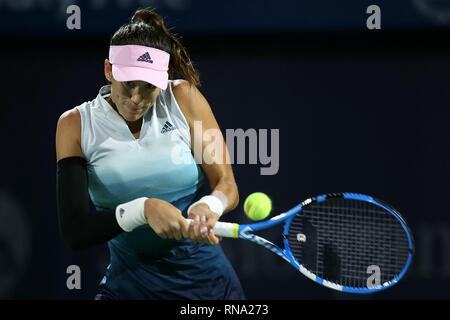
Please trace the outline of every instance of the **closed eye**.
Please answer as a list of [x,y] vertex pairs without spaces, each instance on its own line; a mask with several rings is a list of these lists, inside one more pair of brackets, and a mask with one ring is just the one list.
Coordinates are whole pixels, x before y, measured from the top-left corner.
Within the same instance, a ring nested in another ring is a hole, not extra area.
[[[123,82],[126,88],[131,89],[135,87],[137,85],[136,81],[126,81],[128,82]],[[146,84],[143,84],[144,89],[153,91],[157,87],[149,83],[144,83]]]
[[149,83],[146,84],[146,89],[153,90],[157,87]]

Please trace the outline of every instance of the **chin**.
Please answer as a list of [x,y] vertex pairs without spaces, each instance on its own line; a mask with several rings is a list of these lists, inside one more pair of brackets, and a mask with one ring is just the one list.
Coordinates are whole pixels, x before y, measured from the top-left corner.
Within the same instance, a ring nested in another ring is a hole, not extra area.
[[122,117],[126,120],[129,121],[135,121],[140,119],[145,114],[145,110],[139,110],[139,112],[134,112],[128,108],[124,108],[123,112],[121,112]]
[[129,121],[130,122],[136,121],[140,119],[141,117],[142,119],[143,114],[126,114],[128,115],[124,116],[125,120]]

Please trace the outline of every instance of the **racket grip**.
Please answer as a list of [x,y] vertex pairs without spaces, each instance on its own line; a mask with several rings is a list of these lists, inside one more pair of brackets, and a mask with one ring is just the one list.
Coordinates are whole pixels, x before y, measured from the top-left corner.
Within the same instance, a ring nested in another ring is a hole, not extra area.
[[[213,229],[215,235],[224,237],[233,238],[238,238],[238,233],[239,225],[235,223],[221,222],[217,221]],[[191,219],[186,220],[190,223],[194,221]]]

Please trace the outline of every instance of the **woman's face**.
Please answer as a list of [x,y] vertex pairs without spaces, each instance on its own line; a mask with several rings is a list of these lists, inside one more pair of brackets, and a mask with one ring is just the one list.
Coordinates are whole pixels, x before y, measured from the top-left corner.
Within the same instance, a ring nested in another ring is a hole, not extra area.
[[107,59],[105,62],[105,76],[111,83],[111,94],[110,98],[115,105],[119,114],[126,120],[131,122],[139,120],[145,113],[155,102],[160,93],[160,89],[144,81],[135,81],[121,82],[117,81],[113,78],[111,65]]

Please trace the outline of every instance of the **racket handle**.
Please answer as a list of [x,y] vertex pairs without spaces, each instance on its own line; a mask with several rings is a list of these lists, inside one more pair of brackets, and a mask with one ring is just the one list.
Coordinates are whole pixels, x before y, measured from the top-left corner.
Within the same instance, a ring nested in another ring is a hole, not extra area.
[[[214,233],[218,236],[226,237],[231,238],[238,238],[238,233],[239,225],[235,223],[221,222],[217,221],[213,229]],[[191,219],[186,220],[190,223],[194,221]]]

